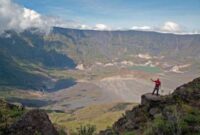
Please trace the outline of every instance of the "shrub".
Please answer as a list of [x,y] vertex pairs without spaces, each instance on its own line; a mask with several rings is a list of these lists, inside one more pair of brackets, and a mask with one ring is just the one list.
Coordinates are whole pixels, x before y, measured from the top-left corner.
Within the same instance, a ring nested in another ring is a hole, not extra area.
[[58,134],[61,135],[66,135],[66,133],[64,129],[60,129],[59,131],[58,129]]
[[164,116],[162,115],[158,117],[156,117],[153,121],[149,122],[148,126],[144,133],[146,135],[193,135],[200,134],[200,128],[199,130],[200,120],[200,111],[191,106],[182,104],[178,104],[178,105],[167,106],[165,109],[165,114]]
[[39,131],[35,131],[34,135],[42,135]]
[[96,126],[92,125],[88,125],[90,124],[83,126],[82,124],[78,129],[77,127],[78,135],[94,135],[94,134],[96,130]]
[[200,125],[200,111],[196,109],[191,110],[185,117],[184,120],[189,124],[196,124]]
[[136,135],[135,132],[131,131],[127,131],[129,132],[125,132],[124,135]]

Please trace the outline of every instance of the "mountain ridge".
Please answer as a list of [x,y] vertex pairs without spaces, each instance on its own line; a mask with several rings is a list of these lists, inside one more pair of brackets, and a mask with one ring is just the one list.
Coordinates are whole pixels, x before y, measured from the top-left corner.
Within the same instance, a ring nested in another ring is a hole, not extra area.
[[[183,35],[165,34],[153,32],[135,31],[102,31],[82,30],[54,27],[52,31],[47,34],[36,30],[38,29],[31,29],[21,32],[7,31],[0,35],[0,47],[1,51],[0,64],[4,70],[0,70],[0,75],[8,78],[1,78],[2,84],[9,84],[15,87],[17,82],[22,88],[40,89],[43,87],[50,87],[49,84],[55,84],[54,80],[59,80],[60,79],[48,74],[53,70],[76,70],[77,65],[81,64],[88,67],[97,63],[102,63],[119,62],[125,60],[130,60],[133,62],[144,62],[144,59],[138,59],[138,54],[148,54],[149,56],[163,59],[157,62],[167,61],[186,63],[192,64],[197,62],[200,58],[200,48],[199,43],[200,39],[200,35]],[[13,81],[8,81],[13,78],[16,78],[16,83]],[[30,78],[27,83],[24,82],[25,78]],[[5,69],[9,74],[4,75]],[[30,83],[36,85],[30,87]]]

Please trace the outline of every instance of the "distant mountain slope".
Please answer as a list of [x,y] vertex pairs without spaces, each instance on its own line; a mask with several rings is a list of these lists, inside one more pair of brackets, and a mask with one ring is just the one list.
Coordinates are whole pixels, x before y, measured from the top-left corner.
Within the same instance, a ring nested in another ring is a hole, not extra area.
[[39,32],[35,33],[31,31],[25,31],[22,33],[17,33],[14,31],[7,31],[0,36],[0,86],[10,86],[22,88],[39,89],[45,86],[45,82],[51,82],[50,78],[41,74],[37,73],[38,74],[34,73],[35,67],[52,68],[73,69],[76,65],[74,61],[65,54],[60,54],[53,50],[49,51],[45,49],[45,46],[43,38],[44,34],[40,33]]
[[69,29],[59,28],[55,27],[51,34],[55,36],[58,39],[63,39],[67,42],[68,50],[73,43],[75,49],[75,53],[84,60],[87,61],[87,58],[99,60],[104,59],[108,59],[108,60],[116,58],[123,58],[132,55],[136,55],[140,53],[148,53],[151,55],[159,56],[163,55],[169,58],[180,58],[178,59],[195,57],[196,59],[200,59],[200,35],[183,35],[167,34],[154,32],[136,31],[105,31],[83,30]]
[[11,57],[23,62],[23,61],[27,61],[31,63],[42,64],[42,65],[47,67],[68,68],[74,68],[75,66],[75,64],[73,60],[66,55],[68,54],[60,54],[54,51],[55,50],[50,51],[46,50],[45,47],[45,42],[43,38],[44,34],[38,32],[36,33],[29,31],[25,31],[21,33],[17,33],[13,31],[9,31],[5,33],[0,37],[1,51],[5,54],[11,56]]
[[105,31],[83,30],[71,29],[54,27],[51,32],[47,34],[37,31],[37,29],[32,29],[19,33],[12,31],[8,31],[0,36],[0,47],[7,55],[11,55],[17,59],[33,62],[31,63],[39,63],[45,66],[50,67],[54,67],[65,68],[63,67],[73,68],[76,66],[75,62],[91,62],[107,60],[111,60],[115,58],[123,58],[127,57],[131,55],[136,55],[140,53],[147,53],[151,55],[159,56],[163,55],[168,58],[175,58],[180,59],[189,58],[200,59],[200,35],[181,35],[158,33],[154,32],[136,31]]
[[11,86],[24,88],[23,87],[29,88],[33,88],[33,89],[37,87],[41,87],[42,85],[42,81],[47,80],[48,78],[41,75],[38,75],[29,73],[20,67],[17,63],[12,60],[11,56],[6,56],[6,54],[0,53],[0,86]]
[[[6,31],[0,35],[0,67],[1,65],[0,74],[0,85],[14,86],[16,85],[31,88],[39,86],[43,86],[45,81],[49,82],[50,77],[43,75],[44,71],[41,69],[53,69],[57,70],[62,69],[74,69],[77,64],[81,64],[90,65],[96,62],[109,62],[116,59],[123,60],[127,58],[132,59],[138,59],[134,57],[140,53],[149,54],[153,56],[165,56],[165,58],[177,61],[182,60],[187,60],[191,61],[200,59],[200,35],[183,35],[165,34],[153,32],[131,31],[105,31],[83,30],[71,29],[54,27],[50,33],[43,33],[34,28],[26,30],[22,32]],[[42,74],[35,74],[35,72],[39,72]]]

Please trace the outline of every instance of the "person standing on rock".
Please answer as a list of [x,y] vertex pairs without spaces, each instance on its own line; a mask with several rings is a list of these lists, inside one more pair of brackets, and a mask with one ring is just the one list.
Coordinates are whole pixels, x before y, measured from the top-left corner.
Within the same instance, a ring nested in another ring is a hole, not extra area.
[[156,80],[151,79],[151,81],[155,83],[155,87],[152,93],[153,94],[155,94],[155,91],[157,96],[159,95],[159,90],[161,86],[161,82],[159,78]]

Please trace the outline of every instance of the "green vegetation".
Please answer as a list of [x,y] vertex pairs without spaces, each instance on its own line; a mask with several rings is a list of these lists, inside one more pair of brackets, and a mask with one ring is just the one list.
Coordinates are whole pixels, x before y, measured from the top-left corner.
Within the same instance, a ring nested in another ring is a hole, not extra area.
[[88,125],[83,126],[82,124],[78,129],[77,127],[77,131],[78,133],[76,134],[81,135],[94,135],[94,134],[96,130],[96,126],[88,124]]
[[131,131],[127,132],[125,132],[124,135],[136,135],[135,132]]
[[130,109],[136,104],[124,103],[113,103],[113,104],[93,105],[83,108],[72,113],[55,113],[57,112],[49,113],[49,114],[51,121],[55,124],[65,128],[69,130],[70,133],[74,133],[77,132],[77,128],[78,128],[82,125],[89,125],[87,124],[95,125],[96,127],[96,131],[98,132],[101,130],[103,130],[112,125],[115,121],[121,117],[125,110]]
[[179,135],[196,135],[200,134],[200,127],[199,129],[200,121],[200,110],[199,110],[188,105],[184,105],[184,104],[180,106],[168,106],[166,109],[167,116],[161,115],[160,115],[157,117],[151,122],[149,124],[148,128],[144,132],[145,135],[174,135],[172,134]]
[[37,131],[35,131],[34,135],[41,135],[43,134]]
[[9,126],[14,123],[17,119],[21,117],[24,112],[25,112],[22,107],[15,106],[10,104],[8,104],[5,102],[1,100],[0,101],[0,134],[4,134],[6,133]]
[[55,125],[54,126],[56,127],[56,131],[57,130],[59,135],[67,135],[67,130],[66,132],[67,129],[66,128]]

